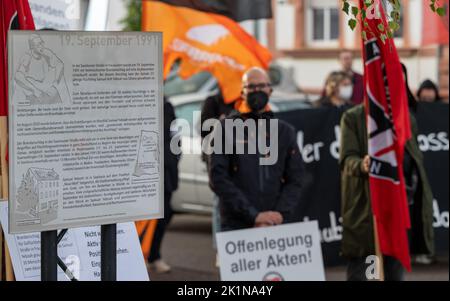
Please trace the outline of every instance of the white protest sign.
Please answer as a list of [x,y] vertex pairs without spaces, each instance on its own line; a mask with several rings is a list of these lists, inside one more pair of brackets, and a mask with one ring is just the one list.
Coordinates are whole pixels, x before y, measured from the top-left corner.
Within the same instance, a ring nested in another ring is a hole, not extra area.
[[114,32],[12,31],[8,34],[9,74],[9,115],[10,227],[11,233],[39,232],[43,231],[159,218],[163,217],[163,110],[162,87],[162,34],[149,32]]
[[[58,254],[61,259],[78,280],[85,281],[100,281],[101,277],[100,270],[100,227],[81,228],[69,229],[62,240],[58,245]],[[118,281],[149,281],[149,278],[136,230],[134,223],[117,224],[117,277]],[[40,233],[14,234],[16,235],[8,234],[5,230],[5,235],[12,261],[16,280],[21,281],[40,281]],[[4,229],[8,229],[8,211],[7,202],[0,202],[0,218],[1,224]],[[69,281],[63,271],[58,267],[58,281]]]
[[324,281],[325,277],[319,230],[317,220],[312,222],[289,224],[272,227],[223,232],[217,234],[217,241],[219,256],[221,280],[226,281]]
[[83,14],[82,9],[80,0],[29,0],[29,3],[36,29],[49,28],[59,30],[79,30],[83,28]]

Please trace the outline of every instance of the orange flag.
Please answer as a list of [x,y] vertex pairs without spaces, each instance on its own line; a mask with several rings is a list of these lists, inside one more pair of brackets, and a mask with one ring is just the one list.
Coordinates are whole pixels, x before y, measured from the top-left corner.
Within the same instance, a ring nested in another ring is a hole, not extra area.
[[142,31],[158,31],[163,32],[164,76],[165,79],[168,75],[174,62],[181,60],[179,75],[185,79],[201,71],[209,71],[217,80],[226,103],[230,103],[239,98],[241,91],[241,79],[244,72],[251,67],[257,66],[268,69],[272,54],[255,39],[241,28],[235,21],[222,15],[200,11],[184,7],[171,5],[157,1],[143,1]]

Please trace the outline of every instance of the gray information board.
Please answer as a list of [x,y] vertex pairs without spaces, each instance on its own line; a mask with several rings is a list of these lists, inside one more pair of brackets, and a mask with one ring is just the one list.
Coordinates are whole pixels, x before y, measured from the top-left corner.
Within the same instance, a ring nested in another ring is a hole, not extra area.
[[8,36],[9,70],[9,156],[10,190],[9,209],[10,233],[37,232],[64,228],[79,227],[158,218],[163,217],[163,157],[162,34],[149,32],[10,31]]

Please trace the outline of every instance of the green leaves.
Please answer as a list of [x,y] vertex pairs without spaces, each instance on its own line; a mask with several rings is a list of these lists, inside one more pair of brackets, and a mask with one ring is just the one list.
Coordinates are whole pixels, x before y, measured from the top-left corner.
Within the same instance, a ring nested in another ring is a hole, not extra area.
[[343,0],[343,6],[342,10],[348,15],[349,15],[350,3],[349,5],[348,0]]
[[353,30],[356,28],[357,24],[357,20],[355,19],[350,19],[348,22],[349,27]]
[[400,29],[400,27],[399,23],[393,21],[389,21],[389,23],[388,23],[391,30],[392,31],[394,32]]
[[446,11],[443,5],[441,6],[439,6],[439,0],[429,0],[430,2],[430,7],[432,11],[436,13],[440,16],[442,17],[443,16],[446,14]]
[[444,7],[440,7],[436,9],[436,11],[438,14],[438,15],[442,17],[445,16],[446,12]]
[[348,15],[353,17],[348,21],[348,25],[353,31],[356,27],[358,22],[357,21],[358,13],[359,15],[360,11],[359,8],[350,4],[348,0],[343,0],[343,5],[342,10]]
[[[354,31],[359,21],[362,31],[361,29],[362,38],[366,41],[370,33],[370,37],[377,37],[384,43],[389,39],[393,38],[396,31],[400,29],[401,24],[401,0],[378,0],[380,1],[384,1],[390,5],[390,10],[389,17],[387,21],[388,26],[386,26],[382,23],[380,23],[374,33],[369,27],[366,19],[373,18],[379,18],[380,16],[379,12],[374,8],[375,0],[364,0],[361,8],[352,4],[349,0],[342,0],[342,11],[349,17],[348,26]],[[440,0],[428,0],[430,4],[430,9],[440,16],[445,16],[446,10]]]

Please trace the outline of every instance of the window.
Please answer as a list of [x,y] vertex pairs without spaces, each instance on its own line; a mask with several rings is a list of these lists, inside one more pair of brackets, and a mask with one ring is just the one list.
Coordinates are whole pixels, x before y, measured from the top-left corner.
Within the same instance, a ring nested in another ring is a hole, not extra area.
[[324,46],[337,46],[340,33],[340,13],[337,1],[321,0],[311,0],[308,2],[309,6],[307,16],[306,20],[307,20],[306,28],[308,29],[308,41],[310,45],[317,46],[323,45]]
[[[394,37],[398,39],[402,39],[404,34],[403,29],[404,31],[404,25],[403,27],[404,21],[404,5],[401,6],[400,15],[400,28],[394,33]],[[393,6],[391,2],[387,0],[383,0],[383,2],[382,2],[389,20],[393,20],[393,17],[392,19],[391,15],[393,11]],[[397,0],[400,1],[402,0]]]
[[294,4],[292,0],[277,0],[275,3],[276,6],[275,13],[275,45],[277,49],[293,49],[295,46],[296,35],[295,20],[296,9]]

